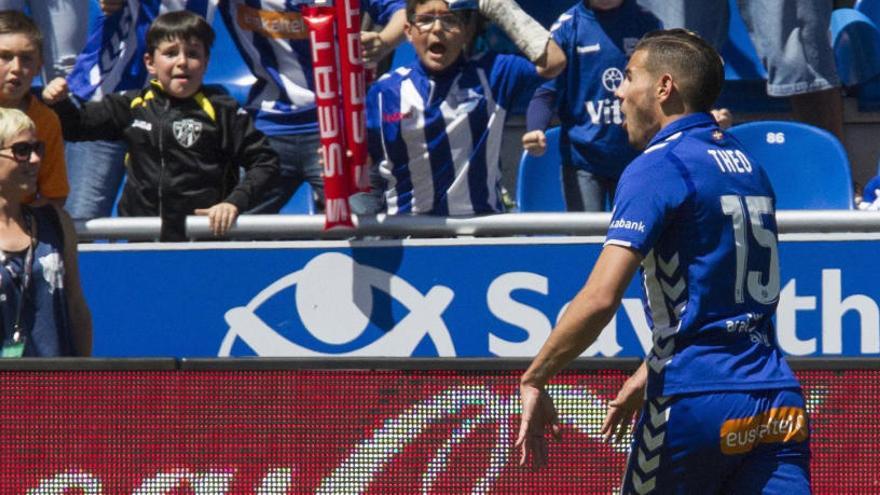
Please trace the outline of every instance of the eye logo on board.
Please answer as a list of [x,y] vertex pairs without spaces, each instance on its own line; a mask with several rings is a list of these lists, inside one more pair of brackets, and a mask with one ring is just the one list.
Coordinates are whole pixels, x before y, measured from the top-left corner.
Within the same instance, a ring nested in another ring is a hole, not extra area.
[[[257,294],[247,305],[233,308],[226,312],[225,319],[229,327],[218,352],[218,356],[239,355],[232,350],[234,346],[243,345],[259,356],[368,356],[409,357],[426,338],[430,340],[440,357],[456,356],[451,336],[442,316],[454,297],[453,291],[445,286],[435,285],[424,294],[401,277],[377,268],[358,263],[346,254],[330,252],[314,257],[300,270],[281,277]],[[377,308],[376,299],[383,294],[389,296],[392,301],[404,306],[408,313],[397,321],[392,328],[383,331],[372,328],[371,319]],[[274,327],[258,314],[263,306],[298,317],[300,325],[296,325],[295,319],[287,318]],[[293,301],[287,296],[291,289],[294,293]],[[292,339],[291,335],[299,335],[300,339]]]

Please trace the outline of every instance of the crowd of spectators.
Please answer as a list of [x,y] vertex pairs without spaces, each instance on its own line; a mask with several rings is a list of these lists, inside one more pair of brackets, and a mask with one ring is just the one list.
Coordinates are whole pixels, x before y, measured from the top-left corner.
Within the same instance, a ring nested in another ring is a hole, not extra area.
[[[373,0],[361,2],[366,26],[375,26],[361,35],[362,53],[367,65],[378,66],[406,38],[412,42],[417,58],[378,78],[368,91],[367,114],[372,193],[352,206],[356,213],[468,215],[502,212],[508,207],[502,202],[500,152],[505,120],[517,102],[529,102],[523,148],[539,155],[547,145],[543,133],[557,114],[561,127],[562,186],[568,210],[600,210],[610,204],[620,172],[637,153],[628,145],[615,92],[633,47],[641,36],[656,28],[684,27],[696,32],[717,48],[726,40],[728,1],[704,2],[632,0],[581,0],[562,13],[549,32],[513,3],[490,0]],[[125,207],[135,188],[156,195],[185,196],[189,191],[163,191],[163,176],[148,185],[139,177],[144,151],[129,135],[144,119],[111,119],[115,94],[128,91],[129,99],[167,93],[148,62],[155,55],[146,49],[145,29],[160,15],[184,8],[211,21],[218,14],[255,81],[242,105],[254,130],[263,135],[277,159],[277,172],[269,173],[225,214],[210,212],[215,233],[222,234],[239,213],[277,213],[304,182],[310,184],[318,212],[323,202],[323,179],[309,42],[300,4],[272,1],[217,0],[205,2],[166,0],[99,0],[101,12],[86,41],[84,0],[60,1],[57,9],[44,9],[41,2],[0,0],[0,7],[12,9],[0,15],[0,51],[19,50],[5,33],[23,32],[36,51],[11,61],[5,56],[2,69],[15,81],[0,88],[0,106],[23,109],[37,124],[38,137],[47,143],[37,194],[30,200],[64,205],[76,220],[110,216],[126,171],[130,181],[119,215],[165,214],[156,198],[148,209]],[[825,128],[842,139],[842,100],[827,32],[833,3],[825,0],[738,3],[753,42],[768,71],[767,91],[770,96],[791,97],[794,118]],[[229,179],[253,186],[250,170],[239,179],[239,167],[251,170],[252,163],[224,149],[226,166],[217,201],[168,201],[185,207],[174,213],[178,225],[182,215],[206,212],[241,190],[227,184]],[[476,41],[486,24],[495,23],[514,41],[521,54],[498,55]],[[70,94],[71,103],[55,106],[62,118],[64,143],[58,117],[28,90],[41,69],[51,100]],[[722,125],[730,125],[730,113],[723,109],[713,113]],[[21,27],[25,9],[34,17],[33,29]],[[91,115],[88,133],[73,115]],[[180,229],[173,235],[164,231],[163,240],[183,239]]]

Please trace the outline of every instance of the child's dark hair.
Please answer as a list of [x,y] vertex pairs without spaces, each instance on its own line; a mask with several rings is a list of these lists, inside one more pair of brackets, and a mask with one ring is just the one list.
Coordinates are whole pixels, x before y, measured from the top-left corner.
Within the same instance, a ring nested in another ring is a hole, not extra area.
[[42,59],[43,35],[33,20],[20,11],[14,10],[4,10],[0,12],[0,35],[7,34],[22,34],[28,37],[36,46],[39,53]]
[[424,3],[426,3],[430,0],[406,0],[405,4],[405,8],[407,19],[411,18],[414,14],[417,6]]
[[[407,19],[411,19],[415,13],[416,8],[420,5],[427,3],[432,0],[406,0],[405,4],[405,8]],[[478,10],[460,10],[456,11],[461,17],[465,24],[467,24],[478,14]]]
[[[482,35],[489,23],[480,13],[478,10],[459,10],[455,11],[460,17],[465,26],[469,25],[473,23],[474,32],[471,40],[469,40],[469,44],[473,44],[473,39],[477,38]],[[427,3],[432,0],[406,0],[405,5],[406,16],[409,22],[411,22],[415,13],[416,8],[420,5]]]
[[152,54],[162,41],[185,40],[196,39],[202,42],[208,56],[215,37],[215,34],[211,26],[201,16],[188,11],[182,10],[180,11],[167,12],[158,16],[150,26],[146,34],[147,52]]

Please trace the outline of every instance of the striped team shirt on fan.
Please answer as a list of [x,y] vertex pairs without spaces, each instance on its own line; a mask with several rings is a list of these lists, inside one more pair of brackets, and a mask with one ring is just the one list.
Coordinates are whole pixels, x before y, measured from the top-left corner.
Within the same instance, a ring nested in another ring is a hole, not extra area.
[[537,74],[534,65],[518,55],[503,55],[489,52],[470,59],[463,58],[440,75],[429,75],[417,60],[382,77],[370,89],[367,96],[367,130],[370,155],[382,178],[387,212],[391,214],[403,213],[445,215],[468,215],[503,211],[500,192],[501,171],[499,162],[503,130],[508,109],[517,98],[529,98],[537,86],[545,80]]
[[[308,31],[301,12],[302,8],[312,2],[297,0],[219,0],[220,11],[228,31],[233,38],[244,60],[257,80],[249,93],[245,107],[254,117],[256,127],[267,135],[282,135],[318,133],[311,51]],[[396,10],[404,8],[403,0],[382,0],[362,3],[362,9],[366,10],[377,23],[385,25]]]
[[606,245],[624,245],[642,254],[643,300],[653,335],[653,345],[646,360],[649,372],[647,398],[687,393],[768,389],[798,387],[797,381],[778,348],[772,318],[778,302],[780,287],[775,209],[775,195],[764,170],[733,137],[720,130],[710,114],[698,113],[680,118],[658,132],[644,152],[625,168],[618,185]]
[[82,101],[97,101],[107,94],[133,89],[139,89],[145,86],[148,76],[143,60],[146,46],[145,38],[147,29],[156,17],[162,13],[186,9],[201,15],[211,22],[217,5],[217,0],[127,0],[119,11],[110,16],[100,16],[90,34],[86,45],[78,57],[75,66],[68,78],[69,90]]

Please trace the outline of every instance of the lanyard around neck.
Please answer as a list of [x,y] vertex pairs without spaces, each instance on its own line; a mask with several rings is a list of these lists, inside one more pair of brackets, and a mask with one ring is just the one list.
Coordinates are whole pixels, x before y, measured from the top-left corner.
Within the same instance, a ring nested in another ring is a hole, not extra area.
[[25,330],[22,325],[22,318],[25,301],[28,296],[31,283],[36,240],[33,231],[33,217],[29,210],[25,208],[23,214],[25,228],[29,240],[24,262],[21,286],[21,292],[17,302],[15,321],[13,325],[13,332],[12,339],[16,343],[23,341]]

